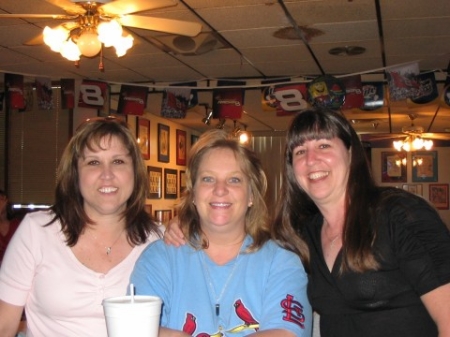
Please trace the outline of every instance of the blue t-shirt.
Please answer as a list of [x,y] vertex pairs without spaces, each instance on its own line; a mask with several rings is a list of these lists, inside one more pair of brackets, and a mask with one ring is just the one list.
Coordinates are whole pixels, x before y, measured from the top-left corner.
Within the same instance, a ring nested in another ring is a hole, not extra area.
[[138,260],[130,280],[135,285],[135,295],[155,295],[161,297],[163,301],[161,320],[161,326],[185,332],[193,336],[210,336],[220,332],[224,336],[245,336],[255,332],[273,329],[286,329],[301,337],[311,336],[312,322],[312,310],[306,294],[307,276],[298,256],[280,247],[273,241],[268,242],[255,253],[243,253],[252,240],[248,235],[239,255],[225,265],[217,265],[201,250],[196,250],[187,244],[179,248],[166,245],[161,239],[149,245]]

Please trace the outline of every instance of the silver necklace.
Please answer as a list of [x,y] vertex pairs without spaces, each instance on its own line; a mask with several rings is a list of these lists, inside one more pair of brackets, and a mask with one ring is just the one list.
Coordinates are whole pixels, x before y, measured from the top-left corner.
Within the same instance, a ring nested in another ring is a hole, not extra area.
[[[106,251],[106,255],[108,255],[109,256],[111,252],[113,247],[118,241],[122,235],[122,234],[125,230],[124,228],[119,234],[117,238],[112,244],[108,246],[104,246],[104,247]],[[91,236],[98,242],[98,240],[97,236],[92,233],[91,232]],[[103,243],[100,244],[104,245]]]
[[245,237],[244,240],[235,259],[233,267],[225,283],[220,292],[219,296],[217,296],[212,280],[209,269],[205,260],[205,255],[204,249],[200,255],[202,264],[206,273],[207,281],[215,300],[215,305],[214,305],[216,317],[220,315],[220,301],[232,278],[235,272],[240,261],[239,258],[245,241]]

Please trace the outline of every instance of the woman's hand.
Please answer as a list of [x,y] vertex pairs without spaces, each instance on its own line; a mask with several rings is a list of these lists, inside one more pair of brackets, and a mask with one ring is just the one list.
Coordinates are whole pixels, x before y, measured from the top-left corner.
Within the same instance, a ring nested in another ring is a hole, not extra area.
[[163,237],[164,241],[167,245],[173,245],[177,247],[178,247],[185,244],[186,243],[184,235],[180,228],[180,223],[179,225],[178,217],[173,217],[175,218],[171,219],[167,226]]

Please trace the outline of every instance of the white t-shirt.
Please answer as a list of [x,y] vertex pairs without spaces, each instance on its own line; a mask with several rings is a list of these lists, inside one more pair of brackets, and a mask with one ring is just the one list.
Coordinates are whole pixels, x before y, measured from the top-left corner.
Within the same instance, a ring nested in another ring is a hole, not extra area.
[[70,248],[66,245],[64,236],[61,231],[60,222],[56,222],[49,226],[42,226],[51,220],[53,213],[42,211],[29,214],[24,218],[9,245],[0,272],[0,299],[11,304],[25,307],[28,328],[26,336],[102,337],[107,335],[102,303],[103,298],[115,296],[122,296],[126,294],[131,272],[137,259],[146,246],[157,238],[156,234],[152,234],[146,244],[136,246],[126,258],[106,274],[95,272],[84,266],[75,256]]

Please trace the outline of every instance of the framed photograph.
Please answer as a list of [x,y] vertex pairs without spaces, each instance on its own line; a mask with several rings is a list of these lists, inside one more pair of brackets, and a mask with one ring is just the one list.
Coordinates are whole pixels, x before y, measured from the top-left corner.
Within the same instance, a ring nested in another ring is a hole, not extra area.
[[396,152],[381,152],[382,178],[382,182],[407,182],[407,168],[403,160],[405,158],[403,154]]
[[158,161],[161,162],[169,163],[170,155],[170,127],[166,125],[158,123]]
[[405,184],[402,186],[403,190],[409,191],[409,192],[419,196],[421,196],[423,195],[423,191],[422,184]]
[[438,182],[438,162],[437,151],[424,151],[422,152],[412,152],[412,162],[416,164],[412,168],[412,182]]
[[200,136],[195,135],[191,135],[191,146],[193,145],[198,141],[199,137]]
[[176,129],[176,164],[179,165],[186,165],[186,151],[187,153],[186,144],[186,131]]
[[146,204],[145,206],[145,210],[151,217],[152,215],[152,205],[150,204]]
[[164,173],[165,177],[164,176],[165,184],[164,197],[167,199],[176,199],[177,197],[177,170],[171,169],[166,169],[168,168],[164,169]]
[[186,175],[185,171],[180,171],[179,180],[180,192],[180,196],[184,191],[186,187]]
[[139,117],[137,125],[137,141],[141,150],[142,156],[145,160],[149,160],[150,158],[150,121],[144,118]]
[[449,209],[449,184],[429,184],[429,199],[432,204],[434,204],[437,209]]
[[157,222],[166,224],[167,223],[171,220],[172,216],[172,210],[155,210],[155,218]]
[[148,198],[151,199],[160,199],[162,196],[162,168],[161,168],[149,166],[147,168],[148,173],[149,187],[149,193]]

